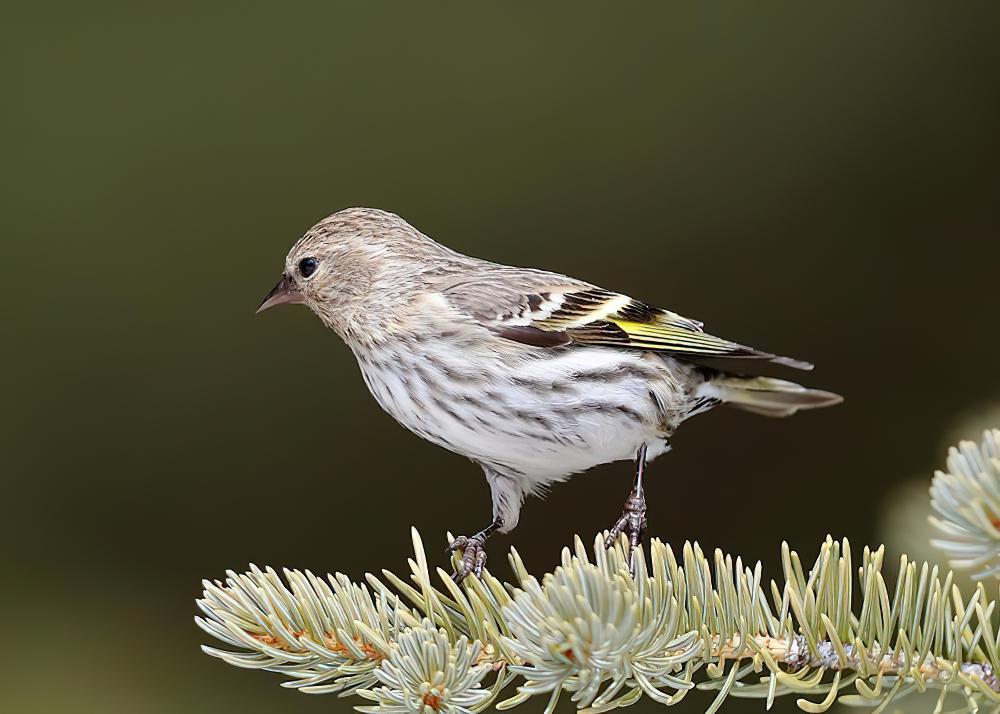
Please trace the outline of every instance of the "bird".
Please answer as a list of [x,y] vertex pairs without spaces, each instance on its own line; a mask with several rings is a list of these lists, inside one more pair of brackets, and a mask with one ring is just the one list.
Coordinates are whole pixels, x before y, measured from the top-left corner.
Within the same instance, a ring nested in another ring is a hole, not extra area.
[[348,208],[329,215],[309,229],[288,251],[280,280],[258,306],[258,313],[280,304],[304,304],[352,350],[367,387],[379,405],[400,424],[427,441],[464,456],[480,466],[491,490],[492,521],[473,535],[454,537],[447,550],[454,555],[454,580],[481,575],[486,561],[486,540],[494,533],[514,530],[526,496],[544,496],[551,485],[603,463],[634,461],[632,484],[621,514],[608,530],[605,545],[610,547],[625,534],[634,572],[636,551],[648,523],[643,477],[648,463],[670,449],[672,437],[681,422],[723,404],[773,418],[840,403],[842,396],[773,377],[744,375],[735,365],[766,362],[801,370],[813,369],[811,364],[757,349],[706,333],[703,323],[591,283],[546,270],[508,266],[465,255],[436,242],[393,213],[371,208]]

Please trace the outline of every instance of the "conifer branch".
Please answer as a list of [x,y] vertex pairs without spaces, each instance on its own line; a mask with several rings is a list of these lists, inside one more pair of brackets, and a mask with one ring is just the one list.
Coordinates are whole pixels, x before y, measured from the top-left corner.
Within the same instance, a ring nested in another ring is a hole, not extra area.
[[[309,572],[252,569],[243,575],[230,571],[225,582],[206,582],[197,624],[228,648],[203,647],[209,654],[237,666],[279,672],[289,679],[283,685],[307,692],[358,696],[375,703],[358,709],[369,712],[476,712],[493,705],[505,710],[536,696],[547,698],[550,713],[562,695],[592,712],[606,711],[647,697],[664,704],[675,704],[696,689],[715,693],[707,711],[716,712],[728,696],[763,698],[769,708],[775,697],[796,693],[801,710],[823,712],[836,701],[882,709],[911,693],[934,689],[941,705],[949,692],[962,697],[966,711],[1000,703],[997,633],[992,620],[996,603],[981,584],[968,599],[936,567],[902,560],[892,589],[883,577],[884,549],[864,549],[856,569],[848,543],[827,539],[808,571],[794,551],[782,546],[782,583],[763,584],[760,563],[751,568],[718,550],[709,558],[697,544],[685,544],[678,557],[669,546],[655,539],[630,576],[625,541],[606,551],[600,534],[590,552],[579,538],[563,552],[561,566],[540,581],[528,573],[516,551],[509,553],[517,585],[506,585],[487,573],[456,586],[445,571],[429,567],[419,533],[413,531],[414,558],[409,561],[409,583],[387,571],[356,584],[341,574],[322,579]],[[503,693],[516,680],[516,691]]]
[[973,576],[977,580],[992,576],[1000,578],[1000,430],[995,429],[984,432],[982,444],[978,445],[971,441],[964,441],[949,450],[947,461],[947,472],[936,471],[930,490],[932,508],[937,515],[930,518],[931,523],[943,536],[932,540],[933,545],[943,550],[949,557],[951,566],[957,569],[975,569]]

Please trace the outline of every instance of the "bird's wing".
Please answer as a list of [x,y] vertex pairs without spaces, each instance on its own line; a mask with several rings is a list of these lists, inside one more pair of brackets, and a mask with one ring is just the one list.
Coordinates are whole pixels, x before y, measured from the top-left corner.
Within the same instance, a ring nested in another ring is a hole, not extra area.
[[502,337],[526,344],[542,347],[556,347],[575,344],[627,348],[664,353],[681,358],[750,358],[763,359],[798,369],[813,369],[811,364],[765,352],[705,333],[702,323],[667,310],[656,308],[627,296],[556,275],[532,271],[527,274],[519,273],[510,281],[499,275],[459,282],[441,291],[450,305]]

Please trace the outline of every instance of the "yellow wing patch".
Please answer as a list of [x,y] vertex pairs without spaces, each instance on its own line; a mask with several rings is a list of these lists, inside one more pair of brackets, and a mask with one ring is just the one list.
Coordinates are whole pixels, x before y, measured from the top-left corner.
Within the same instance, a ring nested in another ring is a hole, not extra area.
[[762,351],[702,332],[702,323],[669,311],[659,309],[623,295],[596,288],[583,290],[558,292],[543,292],[525,297],[528,307],[545,305],[548,309],[537,315],[523,311],[515,318],[493,323],[490,328],[505,338],[535,346],[553,348],[576,344],[638,349],[673,354],[683,358],[741,357],[763,359],[799,369],[812,369],[810,364]]
[[735,352],[747,352],[751,350],[743,346],[708,334],[661,324],[639,322],[619,319],[613,316],[606,319],[628,334],[630,345],[647,349],[707,354],[731,354]]

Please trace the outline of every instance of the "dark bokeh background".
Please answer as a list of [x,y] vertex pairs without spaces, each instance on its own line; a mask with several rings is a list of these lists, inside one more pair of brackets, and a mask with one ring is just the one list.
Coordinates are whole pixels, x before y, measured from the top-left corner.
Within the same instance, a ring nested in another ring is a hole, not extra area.
[[[287,247],[314,221],[344,206],[389,208],[455,249],[492,259],[561,270],[704,320],[715,333],[817,362],[806,382],[845,393],[845,406],[780,422],[722,410],[687,424],[650,476],[651,533],[677,543],[692,538],[776,565],[781,538],[811,555],[826,532],[870,543],[898,485],[943,463],[944,433],[1000,400],[998,307],[1000,100],[997,5],[888,3],[822,8],[547,4],[545,9],[324,2],[305,5],[58,4],[7,9],[0,37],[4,273],[3,470],[5,711],[290,712],[346,711],[348,702],[280,690],[275,676],[233,669],[198,652],[205,637],[191,623],[200,580],[251,562],[347,572],[405,567],[411,523],[432,543],[485,524],[489,490],[476,467],[407,433],[376,407],[348,351],[303,308],[252,313],[278,276]],[[557,486],[547,503],[529,502],[517,531],[492,543],[494,571],[507,572],[502,552],[514,543],[536,571],[551,567],[574,531],[588,535],[612,522],[629,485],[629,466],[618,463]]]

